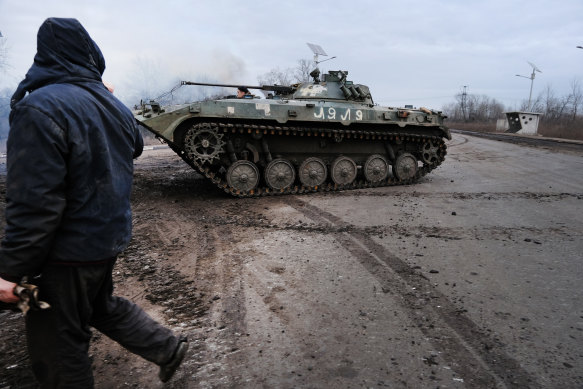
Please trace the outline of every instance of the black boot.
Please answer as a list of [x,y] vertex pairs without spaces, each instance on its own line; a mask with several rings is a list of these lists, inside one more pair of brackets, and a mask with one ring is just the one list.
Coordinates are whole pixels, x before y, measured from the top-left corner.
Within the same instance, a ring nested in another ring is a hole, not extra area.
[[166,382],[170,380],[173,375],[180,365],[188,349],[188,343],[186,337],[181,336],[178,344],[176,348],[173,356],[167,364],[160,366],[159,377],[162,382]]

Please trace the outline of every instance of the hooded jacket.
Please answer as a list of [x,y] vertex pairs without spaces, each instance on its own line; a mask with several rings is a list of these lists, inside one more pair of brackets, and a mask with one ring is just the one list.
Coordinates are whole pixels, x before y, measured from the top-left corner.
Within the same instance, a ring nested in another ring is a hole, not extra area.
[[141,154],[143,143],[131,112],[105,88],[101,79],[105,66],[104,58],[98,46],[76,19],[49,18],[40,27],[37,38],[37,52],[32,66],[14,94],[11,102],[10,127],[7,148],[6,228],[0,249],[0,277],[16,282],[26,275],[31,276],[40,274],[47,263],[79,265],[106,261],[114,257],[128,245],[131,234],[130,194],[133,174],[133,158]]

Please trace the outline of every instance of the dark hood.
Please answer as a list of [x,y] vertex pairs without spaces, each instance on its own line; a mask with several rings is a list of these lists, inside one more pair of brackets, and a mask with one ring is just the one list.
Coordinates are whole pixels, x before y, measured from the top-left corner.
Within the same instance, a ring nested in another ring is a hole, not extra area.
[[70,18],[49,18],[40,26],[37,37],[37,51],[33,64],[27,73],[24,79],[19,85],[11,100],[11,108],[26,95],[25,94],[46,85],[57,83],[93,80],[101,81],[101,76],[105,69],[105,61],[99,48],[78,20]]

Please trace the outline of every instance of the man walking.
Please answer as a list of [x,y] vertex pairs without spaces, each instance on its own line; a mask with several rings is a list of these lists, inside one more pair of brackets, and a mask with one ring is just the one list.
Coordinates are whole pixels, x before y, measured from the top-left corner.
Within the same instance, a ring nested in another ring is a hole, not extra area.
[[188,347],[187,342],[156,322],[134,304],[122,298],[113,296],[112,272],[117,256],[129,243],[131,232],[130,196],[133,173],[133,159],[141,155],[143,143],[132,114],[104,85],[101,78],[106,66],[101,51],[77,19],[48,18],[40,27],[37,38],[37,52],[32,66],[12,97],[7,161],[6,230],[0,249],[0,300],[14,303],[13,287],[25,276],[40,289],[39,299],[50,303],[51,309],[29,312],[26,317],[28,348],[34,373],[42,388],[93,388],[92,368],[88,355],[91,325],[129,350],[160,366],[160,379],[165,382],[170,378],[183,359]]

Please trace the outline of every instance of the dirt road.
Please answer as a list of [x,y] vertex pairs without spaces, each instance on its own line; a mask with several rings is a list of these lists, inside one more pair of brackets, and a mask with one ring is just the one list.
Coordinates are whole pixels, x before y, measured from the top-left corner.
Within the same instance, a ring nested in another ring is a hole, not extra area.
[[[156,379],[157,369],[96,333],[92,350],[98,388],[142,387],[147,388],[295,388],[493,388],[572,388],[583,387],[583,268],[580,261],[583,250],[583,154],[527,147],[455,134],[443,165],[415,185],[298,196],[233,199],[205,182],[168,149],[146,151],[137,161],[134,191],[134,240],[119,260],[116,272],[117,292],[141,304],[150,314],[189,337],[192,345],[183,368],[165,387]],[[20,316],[0,313],[0,388],[31,387]]]

